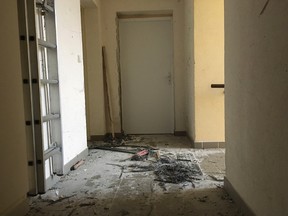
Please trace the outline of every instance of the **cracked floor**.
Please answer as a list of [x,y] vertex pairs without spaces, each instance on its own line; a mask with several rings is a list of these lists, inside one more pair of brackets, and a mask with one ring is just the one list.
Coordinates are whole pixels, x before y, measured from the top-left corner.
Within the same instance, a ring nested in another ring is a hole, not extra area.
[[41,215],[46,216],[73,216],[77,215],[124,216],[129,215],[134,216],[172,216],[177,215],[214,216],[239,216],[243,215],[235,204],[223,189],[223,180],[225,173],[225,149],[210,149],[202,150],[192,149],[189,141],[186,137],[164,136],[157,136],[142,136],[127,142],[130,144],[149,145],[160,149],[160,155],[171,154],[188,154],[192,155],[201,168],[203,175],[201,179],[193,181],[194,185],[190,182],[186,182],[178,184],[174,184],[159,182],[155,181],[155,177],[152,171],[142,172],[131,172],[123,170],[121,167],[131,164],[136,164],[140,165],[151,163],[151,161],[136,161],[125,160],[132,155],[125,153],[94,149],[89,150],[89,154],[82,166],[62,177],[58,183],[50,190],[45,194],[30,198],[30,210],[27,216]]

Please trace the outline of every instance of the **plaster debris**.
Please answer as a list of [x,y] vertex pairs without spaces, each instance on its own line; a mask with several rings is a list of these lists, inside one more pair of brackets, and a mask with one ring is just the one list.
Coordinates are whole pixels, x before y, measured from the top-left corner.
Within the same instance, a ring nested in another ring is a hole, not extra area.
[[59,189],[52,189],[48,190],[45,194],[39,196],[39,199],[43,199],[41,200],[49,202],[54,202],[58,200],[60,198],[59,195]]
[[[77,170],[64,175],[54,187],[45,194],[38,197],[30,198],[30,211],[27,216],[49,216],[99,215],[104,216],[133,215],[145,216],[172,215],[204,215],[211,216],[216,214],[240,216],[235,205],[222,189],[223,183],[213,179],[208,175],[222,175],[225,169],[224,164],[224,150],[197,150],[189,148],[189,140],[184,137],[164,136],[141,136],[138,142],[128,141],[124,144],[138,147],[132,147],[122,146],[117,148],[134,151],[134,154],[107,150],[90,149],[89,154],[84,163]],[[145,149],[149,151],[147,159],[139,161],[131,161],[131,156]],[[152,154],[151,148],[138,148],[146,145],[158,149],[152,151],[159,154],[158,159]],[[208,160],[216,162],[211,164]],[[177,202],[177,208],[174,207]]]
[[[188,182],[192,183],[192,186],[195,187],[194,182],[196,180],[201,180],[203,174],[198,164],[191,161],[198,161],[194,159],[187,159],[195,156],[192,155],[176,154],[169,153],[161,156],[158,160],[154,161],[149,161],[149,165],[137,164],[133,164],[125,166],[117,164],[108,164],[110,165],[119,166],[122,170],[122,172],[146,172],[153,171],[156,177],[154,180],[164,183],[178,184],[181,183]],[[133,161],[144,161],[143,155],[147,158],[149,154],[149,150],[143,150],[134,155],[131,159]]]
[[224,182],[224,176],[222,175],[209,175],[213,180],[222,182],[223,180]]

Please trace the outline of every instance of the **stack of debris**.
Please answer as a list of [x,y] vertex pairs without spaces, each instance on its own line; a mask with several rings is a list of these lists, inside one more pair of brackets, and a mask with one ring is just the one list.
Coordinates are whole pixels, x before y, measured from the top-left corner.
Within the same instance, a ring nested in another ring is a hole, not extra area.
[[174,158],[165,157],[161,157],[157,162],[154,167],[154,173],[157,177],[156,181],[160,181],[166,183],[170,183],[177,184],[185,182],[189,182],[193,183],[193,180],[198,180],[200,175],[202,177],[202,173],[200,168],[198,164],[191,161],[185,161],[185,162],[173,159]]
[[[150,165],[140,165],[139,163],[131,165],[109,164],[121,167],[122,171],[120,177],[122,176],[122,173],[129,172],[146,172],[153,171],[156,177],[154,181],[158,181],[162,183],[168,183],[177,184],[187,182],[191,182],[193,186],[193,180],[201,180],[202,172],[194,156],[190,154],[181,154],[165,153],[160,155],[160,150],[151,146],[147,145],[141,145],[141,140],[133,140],[138,138],[137,137],[129,136],[124,134],[116,141],[111,137],[107,137],[105,145],[97,146],[90,146],[90,149],[96,149],[120,152],[132,154],[132,156],[119,162],[123,162],[128,160],[135,161],[148,161]],[[149,160],[153,158],[155,160]]]

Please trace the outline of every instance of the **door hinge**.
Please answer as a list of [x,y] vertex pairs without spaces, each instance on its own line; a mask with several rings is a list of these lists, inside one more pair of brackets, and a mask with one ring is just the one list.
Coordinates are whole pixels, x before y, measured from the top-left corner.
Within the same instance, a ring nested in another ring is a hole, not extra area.
[[37,160],[37,164],[40,165],[42,164],[42,160]]
[[20,35],[20,39],[21,41],[25,41],[26,40],[26,36],[24,35]]
[[29,41],[35,41],[35,36],[29,36]]
[[37,125],[41,124],[40,123],[40,120],[34,120],[34,124]]
[[28,166],[34,166],[34,162],[32,161],[28,161]]

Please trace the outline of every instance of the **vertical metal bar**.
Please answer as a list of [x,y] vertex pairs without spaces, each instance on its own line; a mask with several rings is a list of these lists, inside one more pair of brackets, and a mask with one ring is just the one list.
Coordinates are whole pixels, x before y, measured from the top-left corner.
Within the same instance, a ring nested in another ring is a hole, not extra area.
[[[36,165],[37,161],[36,152],[36,148],[35,133],[34,122],[33,91],[31,69],[30,59],[29,38],[28,19],[28,15],[27,2],[22,0],[18,0],[18,6],[19,20],[20,24],[19,25],[19,31],[21,36],[23,33],[23,38],[25,38],[25,41],[21,42],[21,58],[23,78],[27,78],[29,82],[29,95],[24,95],[26,107],[25,111],[26,119],[28,118],[31,123],[31,130],[29,134],[27,134],[31,139],[33,143],[27,143],[27,150],[29,149],[28,154],[32,154],[33,162],[32,164],[34,173],[32,179],[29,179],[29,183],[35,186],[29,186],[29,194],[34,195],[38,194],[37,166]],[[24,94],[26,92],[24,89]],[[27,154],[29,160],[29,156]],[[31,148],[31,153],[30,151]]]
[[[29,35],[30,41],[29,39],[30,58],[29,60],[30,64],[31,78],[38,81],[32,85],[33,106],[33,110],[34,120],[41,120],[40,93],[39,85],[38,66],[38,57],[37,52],[38,48],[37,45],[35,12],[36,14],[36,4],[35,0],[26,0],[27,4],[27,16]],[[46,191],[45,176],[45,170],[43,158],[43,149],[42,128],[40,124],[34,124],[34,131],[36,155],[37,176],[38,192],[42,193]]]
[[[46,30],[46,41],[53,44],[57,45],[56,39],[56,35],[55,8],[53,8],[53,11],[47,12],[45,18],[46,26],[45,24]],[[47,48],[47,57],[49,77],[47,78],[57,80],[59,79],[58,74],[57,50],[57,48],[51,49],[53,48]],[[50,109],[51,113],[60,113],[60,104],[59,85],[49,85],[50,101]],[[58,147],[62,148],[61,123],[61,119],[56,119],[51,122],[51,134],[53,138],[53,142],[56,142]],[[53,161],[53,172],[59,174],[59,175],[63,174],[63,153],[61,150],[61,154],[54,155],[52,159]]]

